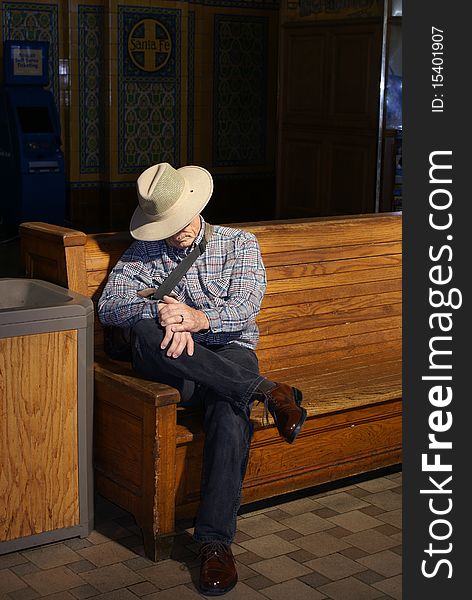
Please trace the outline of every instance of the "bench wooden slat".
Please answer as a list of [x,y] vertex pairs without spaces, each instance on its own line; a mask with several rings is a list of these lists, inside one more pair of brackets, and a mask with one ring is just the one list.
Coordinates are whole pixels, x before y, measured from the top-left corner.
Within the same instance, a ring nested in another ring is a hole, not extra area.
[[298,344],[294,344],[277,348],[271,348],[260,350],[258,353],[260,365],[263,372],[275,370],[278,363],[286,361],[292,365],[313,364],[314,358],[319,356],[319,360],[324,360],[324,353],[330,353],[331,356],[326,357],[329,361],[333,352],[341,354],[355,355],[362,352],[362,346],[378,346],[388,341],[397,340],[401,340],[401,330],[398,328],[393,328],[366,334],[359,334],[348,337],[343,337]]
[[306,342],[315,343],[322,340],[326,340],[348,338],[361,333],[365,335],[395,328],[401,328],[401,316],[389,316],[375,319],[371,319],[318,327],[310,329],[298,328],[296,323],[292,323],[292,330],[287,332],[264,334],[261,338],[258,348],[261,352],[271,348],[274,352],[293,344],[302,344]]
[[402,245],[400,241],[371,244],[370,243],[348,246],[337,246],[295,251],[287,251],[285,250],[268,254],[264,254],[264,264],[266,268],[275,267],[281,265],[291,265],[320,262],[319,263],[359,258],[401,254],[402,250]]
[[401,268],[397,267],[387,267],[382,269],[376,269],[364,270],[336,273],[314,277],[309,277],[287,278],[283,280],[272,281],[267,288],[266,295],[271,295],[288,292],[293,292],[303,290],[312,290],[324,287],[331,287],[346,284],[364,283],[368,282],[395,279],[401,277]]
[[383,307],[393,306],[401,302],[402,297],[400,291],[395,291],[389,292],[342,298],[323,300],[316,302],[309,302],[301,304],[293,304],[269,308],[263,308],[258,315],[257,320],[259,326],[263,327],[266,322],[274,322],[287,319],[287,312],[291,317],[299,319],[307,317],[310,318],[322,318],[326,319],[335,318],[348,318],[352,313],[354,317],[357,313],[361,319],[369,309],[374,310],[373,315],[378,314],[375,312]]
[[302,265],[291,265],[266,268],[267,278],[268,282],[289,278],[308,277],[318,277],[330,274],[369,270],[382,269],[389,267],[397,267],[401,266],[402,256],[398,255],[386,255],[371,257],[324,262],[320,262],[315,259],[313,262],[308,262]]
[[380,285],[378,280],[353,284],[349,283],[300,291],[289,291],[282,294],[265,294],[262,304],[262,309],[290,305],[301,304],[323,300],[365,296],[376,292],[378,293],[380,289],[384,292],[399,291],[402,289],[402,278],[382,280]]
[[[291,307],[287,307],[285,314],[280,314],[277,319],[273,316],[271,320],[258,321],[260,331],[263,339],[266,336],[288,332],[292,332],[311,330],[321,327],[344,324],[354,321],[360,322],[388,316],[397,316],[402,314],[402,307],[401,303],[387,303],[384,305],[361,308],[356,308],[352,310],[329,313],[317,314],[312,313],[312,316],[301,316],[297,318],[295,324]],[[326,337],[332,337],[332,330],[326,329]],[[290,318],[286,317],[290,314]]]

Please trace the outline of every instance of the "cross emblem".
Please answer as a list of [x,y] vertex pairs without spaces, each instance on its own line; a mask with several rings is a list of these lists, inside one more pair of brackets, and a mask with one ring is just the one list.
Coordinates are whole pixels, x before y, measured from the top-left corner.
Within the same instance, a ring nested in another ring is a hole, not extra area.
[[143,19],[134,25],[128,37],[128,53],[133,63],[141,70],[148,72],[154,72],[163,68],[170,58],[172,49],[172,43],[170,35],[168,31],[164,25],[155,19]]

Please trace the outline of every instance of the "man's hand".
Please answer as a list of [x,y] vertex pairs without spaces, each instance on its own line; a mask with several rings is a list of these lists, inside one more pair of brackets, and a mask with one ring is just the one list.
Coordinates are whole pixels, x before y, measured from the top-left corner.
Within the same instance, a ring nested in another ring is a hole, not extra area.
[[168,357],[177,358],[184,352],[185,348],[189,356],[192,356],[194,352],[194,342],[191,333],[187,332],[173,332],[170,326],[165,328],[165,335],[161,343],[161,349],[165,349],[169,345],[166,353]]
[[166,328],[166,336],[167,338],[167,327],[173,332],[197,332],[209,328],[209,320],[203,312],[190,307],[169,296],[164,296],[165,305],[160,304],[159,317],[160,325]]

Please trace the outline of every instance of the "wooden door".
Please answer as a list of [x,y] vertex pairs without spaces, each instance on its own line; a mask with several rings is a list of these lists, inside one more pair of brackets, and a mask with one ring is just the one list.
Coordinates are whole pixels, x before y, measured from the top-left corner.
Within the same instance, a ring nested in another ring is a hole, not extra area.
[[375,192],[378,108],[381,48],[381,25],[378,21],[366,23],[286,23],[282,30],[279,112],[278,177],[278,217],[285,218],[374,212]]

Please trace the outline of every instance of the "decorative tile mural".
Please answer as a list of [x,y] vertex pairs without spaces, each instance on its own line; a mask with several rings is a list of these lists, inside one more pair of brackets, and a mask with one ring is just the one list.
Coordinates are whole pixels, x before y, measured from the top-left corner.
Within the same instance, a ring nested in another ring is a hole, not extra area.
[[53,93],[58,109],[60,101],[59,94],[59,58],[58,35],[58,6],[53,4],[42,4],[30,2],[21,3],[15,2],[3,2],[3,40],[49,41],[50,45],[49,54],[49,84],[47,88]]
[[268,27],[268,19],[264,17],[221,15],[214,16],[214,93],[213,162],[215,166],[240,165],[254,165],[264,163],[266,154],[266,130],[267,74],[268,49],[267,45]]
[[181,11],[176,9],[118,6],[118,13],[118,109],[118,172],[121,174],[138,172],[154,163],[166,161],[174,165],[180,164],[180,57],[181,36],[180,27]]
[[103,80],[104,66],[104,6],[79,5],[78,10],[79,93],[80,149],[80,173],[99,173],[104,164],[104,139],[102,106],[103,96],[106,92]]

